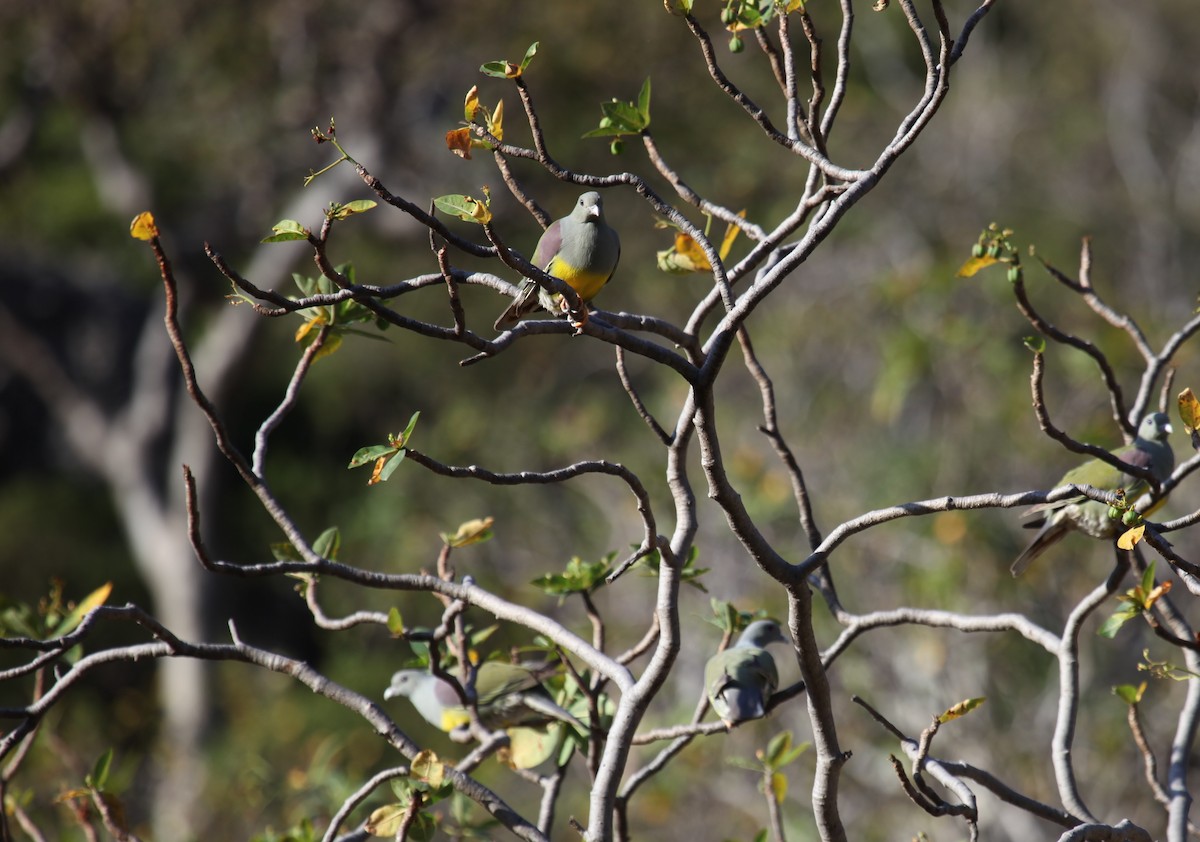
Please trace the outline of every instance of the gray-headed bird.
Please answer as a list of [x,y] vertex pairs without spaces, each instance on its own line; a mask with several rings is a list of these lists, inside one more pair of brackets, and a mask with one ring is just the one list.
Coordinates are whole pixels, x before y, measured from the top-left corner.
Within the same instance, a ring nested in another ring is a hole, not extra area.
[[772,620],[760,620],[752,623],[744,630],[734,645],[715,655],[707,662],[705,669],[705,683],[707,696],[718,716],[729,727],[739,722],[764,717],[766,703],[778,685],[778,674],[774,659],[764,648],[771,643],[786,641],[779,624]]
[[[555,703],[540,682],[554,672],[553,664],[519,664],[489,661],[478,667],[475,681],[476,707],[482,724],[490,730],[545,724],[553,720],[565,721],[585,733],[587,728],[579,720]],[[423,670],[409,669],[396,672],[384,694],[384,699],[407,696],[422,717],[448,734],[466,727],[470,721],[469,713],[451,684]]]
[[[580,196],[571,214],[552,223],[542,235],[536,247],[532,263],[552,276],[562,280],[574,290],[585,305],[594,297],[613,275],[620,257],[620,244],[617,232],[606,223],[600,193],[588,192]],[[540,307],[556,315],[561,314],[566,308],[564,297],[544,290],[534,280],[526,279],[521,285],[516,299],[495,322],[495,330],[507,330]]]

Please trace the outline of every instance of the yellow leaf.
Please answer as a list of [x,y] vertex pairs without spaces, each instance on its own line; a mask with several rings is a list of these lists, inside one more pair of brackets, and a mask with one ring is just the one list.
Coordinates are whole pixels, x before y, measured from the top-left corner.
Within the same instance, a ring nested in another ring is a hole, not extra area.
[[466,127],[446,132],[445,138],[448,149],[455,154],[465,159],[470,159],[471,137],[470,129]]
[[[740,232],[740,228],[733,224],[729,224],[724,235],[721,246],[719,250],[719,256],[724,261],[728,255],[735,240]],[[747,211],[744,209],[737,215],[744,219]]]
[[113,589],[113,582],[108,582],[92,592],[76,605],[55,629],[56,636],[61,636],[67,634],[75,629],[91,611],[105,604]]
[[948,722],[963,716],[980,706],[986,701],[986,697],[977,697],[964,700],[956,704],[939,716],[939,722],[944,723]]
[[503,100],[500,100],[491,116],[487,117],[486,122],[488,131],[498,140],[503,140]]
[[1191,389],[1186,387],[1178,396],[1178,405],[1180,417],[1185,427],[1185,431],[1189,434],[1200,427],[1200,403]]
[[777,804],[782,804],[786,797],[788,782],[786,776],[778,771],[771,774],[770,783],[772,794]]
[[112,582],[108,582],[95,590],[82,600],[76,609],[85,614],[98,607],[104,604],[111,593],[113,586]]
[[393,804],[374,810],[370,815],[364,827],[367,832],[376,837],[393,838],[401,826],[408,813],[408,807],[398,804]]
[[314,328],[319,328],[325,324],[325,318],[322,314],[310,317],[298,328],[294,336],[294,341],[298,343],[303,341]]
[[464,113],[465,119],[469,122],[473,121],[477,112],[479,106],[478,89],[477,84],[469,90],[465,98],[464,105]]
[[483,202],[475,200],[474,206],[471,210],[472,218],[476,220],[479,224],[487,224],[492,220],[492,215],[488,206]]
[[91,791],[85,788],[81,789],[73,789],[65,791],[55,798],[55,803],[63,803],[67,801],[89,798],[91,795]]
[[343,337],[340,333],[332,332],[327,336],[325,341],[317,352],[313,360],[315,361],[335,353],[340,347],[343,341]]
[[1142,540],[1146,526],[1144,523],[1127,531],[1118,538],[1117,543],[1118,548],[1125,550],[1132,550],[1134,546]]
[[442,535],[443,539],[447,545],[453,548],[460,548],[484,541],[491,537],[491,528],[494,523],[494,517],[489,517],[473,519],[461,524],[452,536]]
[[711,271],[711,266],[705,254],[696,241],[686,233],[677,232],[675,236],[675,242],[672,248],[658,254],[658,265],[661,270],[673,273],[683,273],[707,271]]
[[500,759],[515,769],[531,769],[548,760],[555,752],[562,737],[563,723],[555,722],[544,729],[529,727],[519,727],[509,728],[506,732],[509,738],[509,747],[502,751]]
[[428,783],[435,788],[440,786],[444,779],[444,766],[434,752],[427,749],[418,753],[411,763],[411,773],[413,777]]
[[130,227],[130,233],[133,238],[145,241],[147,241],[157,238],[159,234],[153,215],[149,211],[138,214],[133,220]]
[[966,261],[958,271],[956,276],[967,278],[972,277],[978,272],[999,262],[996,258],[985,255],[981,257],[973,257]]

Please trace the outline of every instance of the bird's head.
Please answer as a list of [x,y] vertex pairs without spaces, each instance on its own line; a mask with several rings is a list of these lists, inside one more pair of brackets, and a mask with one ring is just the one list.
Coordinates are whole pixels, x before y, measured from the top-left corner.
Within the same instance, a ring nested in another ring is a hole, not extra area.
[[387,700],[403,696],[410,697],[417,691],[426,675],[423,671],[410,669],[399,671],[393,674],[389,685],[384,694],[384,699]]
[[1169,434],[1173,431],[1168,416],[1161,412],[1154,412],[1145,416],[1138,429],[1138,438],[1148,441],[1165,442]]
[[575,219],[580,222],[603,221],[603,214],[602,199],[599,193],[592,191],[581,195],[572,214]]
[[749,646],[764,648],[769,644],[786,642],[779,623],[773,620],[760,620],[752,623],[744,630],[738,640],[737,646]]

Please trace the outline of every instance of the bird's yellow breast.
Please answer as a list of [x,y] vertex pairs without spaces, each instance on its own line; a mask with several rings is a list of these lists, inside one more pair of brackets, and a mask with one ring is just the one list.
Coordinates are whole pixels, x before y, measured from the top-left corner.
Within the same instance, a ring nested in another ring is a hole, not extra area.
[[602,288],[608,280],[611,275],[585,271],[573,266],[556,256],[546,268],[547,273],[562,280],[574,289],[581,299],[586,302],[593,298]]
[[453,731],[454,729],[470,722],[470,717],[466,708],[460,707],[444,707],[441,717],[441,730],[448,732]]

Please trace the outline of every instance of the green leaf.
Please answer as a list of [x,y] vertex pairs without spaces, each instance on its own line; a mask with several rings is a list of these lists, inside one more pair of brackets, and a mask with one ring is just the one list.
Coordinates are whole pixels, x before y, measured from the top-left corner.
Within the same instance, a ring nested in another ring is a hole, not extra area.
[[783,731],[772,738],[768,745],[765,756],[765,763],[771,768],[778,768],[779,764],[779,758],[791,749],[792,734],[791,731]]
[[97,759],[90,774],[85,778],[85,783],[90,787],[96,790],[103,790],[106,785],[113,757],[113,749],[111,746]]
[[737,630],[738,613],[732,603],[714,598],[710,598],[710,606],[714,615],[711,622],[727,634],[732,634]]
[[487,76],[498,78],[511,78],[518,75],[519,66],[514,65],[506,60],[498,60],[485,63],[480,67],[480,71]]
[[527,50],[520,64],[520,68],[522,72],[528,67],[536,53],[539,45],[539,42],[534,41]]
[[329,560],[336,560],[340,545],[340,530],[336,527],[329,527],[318,536],[313,545],[314,552]]
[[1150,593],[1154,588],[1154,576],[1155,562],[1151,560],[1143,574],[1141,582],[1141,589],[1144,595]]
[[639,134],[650,126],[649,106],[650,102],[650,78],[646,79],[640,91],[636,104],[632,102],[624,102],[616,99],[600,104],[603,116],[598,127],[584,134],[583,138],[604,137],[619,137],[624,135]]
[[401,444],[407,444],[414,430],[420,415],[420,411],[414,412],[405,428],[401,434],[400,438]]
[[485,642],[499,630],[499,624],[493,624],[480,630],[471,632],[468,639],[470,646],[474,647],[480,645]]
[[404,460],[407,452],[400,450],[391,458],[386,463],[378,473],[378,480],[381,482],[386,482]]
[[389,444],[381,444],[361,448],[353,455],[347,469],[351,469],[372,463],[381,456],[387,455],[396,451],[395,447]]
[[545,593],[553,595],[563,595],[580,592],[589,592],[603,585],[616,554],[610,553],[596,562],[586,562],[577,556],[572,558],[568,563],[562,574],[546,574],[534,580],[531,584],[542,589]]
[[481,65],[480,71],[486,75],[497,78],[516,78],[522,76],[537,52],[539,42],[533,42],[526,51],[520,64],[515,64],[506,60],[491,61]]
[[805,742],[796,746],[779,758],[778,768],[782,768],[792,762],[803,754],[813,746],[810,742]]
[[1140,608],[1133,606],[1124,606],[1108,618],[1097,632],[1101,636],[1110,639],[1114,638],[1121,627],[1130,620],[1140,615]]
[[434,199],[434,204],[437,209],[447,215],[478,224],[485,224],[491,221],[491,213],[488,208],[487,203],[462,194],[448,194]]
[[387,620],[387,627],[389,631],[395,638],[403,635],[404,627],[402,616],[398,608],[394,606],[389,609]]
[[412,842],[432,842],[436,835],[437,829],[437,823],[433,816],[422,812],[416,818],[409,828],[406,839]]
[[1023,342],[1025,346],[1036,354],[1040,354],[1044,353],[1046,346],[1046,341],[1043,336],[1037,335],[1035,336],[1028,336],[1023,338]]
[[650,122],[650,114],[651,80],[648,76],[638,94],[637,107],[638,111],[643,121],[644,126],[649,126]]
[[311,296],[315,293],[316,287],[316,279],[305,276],[298,273],[292,273],[292,278],[301,292],[301,296],[306,298]]
[[261,240],[262,243],[271,243],[307,239],[310,232],[296,220],[284,219],[271,228],[275,233]]
[[1127,685],[1120,685],[1113,687],[1113,693],[1128,705],[1133,706],[1139,704],[1142,699],[1147,688],[1147,682],[1142,682],[1139,686]]
[[270,544],[270,550],[273,557],[278,561],[303,561],[303,558],[297,549],[289,542],[278,542]]

